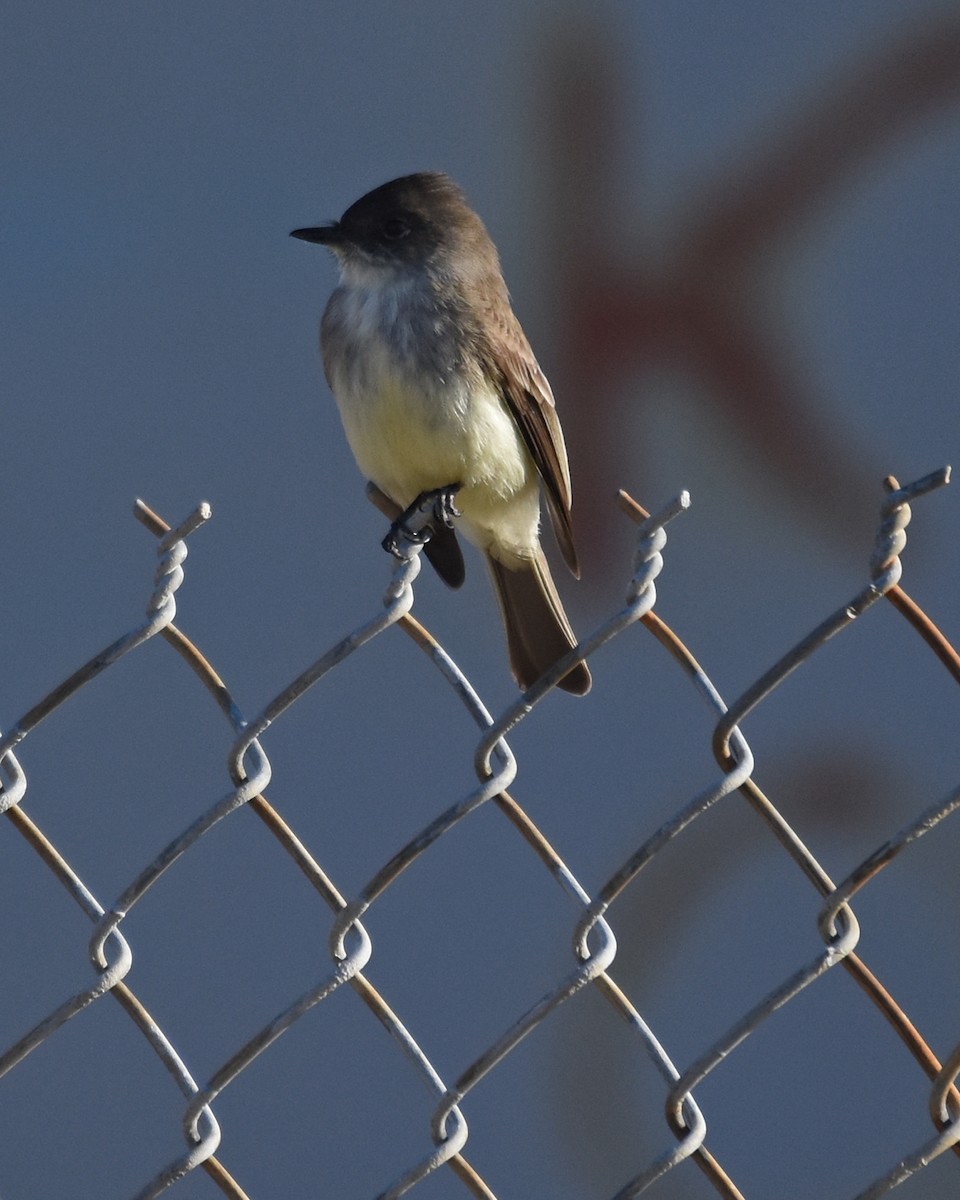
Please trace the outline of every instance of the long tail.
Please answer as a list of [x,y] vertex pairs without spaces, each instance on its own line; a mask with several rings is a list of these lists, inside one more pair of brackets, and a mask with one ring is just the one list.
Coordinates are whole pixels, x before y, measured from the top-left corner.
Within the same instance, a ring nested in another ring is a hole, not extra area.
[[[542,550],[538,547],[536,555],[525,569],[511,570],[487,554],[487,561],[505,628],[512,671],[521,689],[526,690],[563,655],[576,645],[576,639],[564,611]],[[576,664],[559,682],[558,687],[577,695],[584,695],[590,690],[592,679],[586,663]]]

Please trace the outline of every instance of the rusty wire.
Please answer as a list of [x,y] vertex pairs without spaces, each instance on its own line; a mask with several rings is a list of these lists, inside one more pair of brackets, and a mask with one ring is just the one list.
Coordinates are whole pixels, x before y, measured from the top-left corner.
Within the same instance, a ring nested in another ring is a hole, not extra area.
[[[155,1175],[138,1194],[138,1200],[159,1195],[198,1166],[233,1200],[246,1195],[215,1155],[221,1135],[212,1107],[218,1095],[309,1010],[347,983],[362,1000],[436,1099],[431,1125],[432,1149],[381,1193],[383,1199],[399,1197],[441,1166],[448,1165],[472,1196],[490,1199],[495,1194],[462,1154],[470,1134],[461,1106],[471,1092],[529,1033],[585,987],[594,987],[634,1032],[664,1081],[668,1145],[619,1189],[616,1200],[638,1195],[690,1156],[720,1196],[733,1200],[743,1195],[705,1143],[707,1124],[693,1092],[763,1022],[836,964],[842,964],[892,1025],[931,1081],[930,1109],[935,1135],[874,1181],[860,1196],[876,1200],[960,1140],[960,1046],[941,1063],[895,1000],[854,951],[860,930],[850,902],[888,863],[960,807],[960,787],[928,807],[836,884],[754,780],[754,758],[739,726],[789,674],[885,595],[960,683],[960,659],[941,632],[898,585],[911,500],[948,482],[947,468],[903,488],[890,477],[867,584],[729,706],[685,645],[653,609],[667,523],[690,505],[685,492],[653,518],[622,492],[619,504],[639,526],[637,554],[625,604],[496,719],[448,654],[410,613],[421,546],[408,541],[379,612],[329,649],[247,722],[215,669],[174,622],[187,536],[211,516],[203,504],[176,530],[138,501],[137,517],[158,539],[159,567],[146,621],[107,647],[25,713],[0,741],[0,808],[95,924],[89,950],[96,981],[75,993],[0,1055],[2,1075],[86,1007],[110,993],[130,1015],[183,1092],[185,1152]],[[573,903],[571,969],[548,993],[530,1006],[449,1084],[438,1074],[417,1039],[363,972],[373,950],[362,920],[368,910],[416,859],[488,800],[494,803]],[[394,623],[426,653],[480,731],[474,764],[479,784],[434,819],[378,870],[351,900],[344,895],[264,794],[272,769],[259,739],[310,687]],[[612,908],[656,854],[710,808],[738,792],[746,799],[824,900],[818,924],[825,949],[763,997],[695,1061],[680,1070],[613,974],[617,944],[610,918]],[[235,732],[228,767],[232,787],[155,856],[108,908],[101,903],[21,806],[27,781],[13,750],[81,686],[157,634],[177,651],[215,701]],[[330,970],[199,1083],[126,982],[133,955],[120,927],[127,914],[165,871],[224,818],[245,805],[256,813],[331,911]],[[570,667],[637,622],[663,645],[717,719],[713,742],[720,775],[643,842],[592,896],[508,790],[517,768],[506,739]]]

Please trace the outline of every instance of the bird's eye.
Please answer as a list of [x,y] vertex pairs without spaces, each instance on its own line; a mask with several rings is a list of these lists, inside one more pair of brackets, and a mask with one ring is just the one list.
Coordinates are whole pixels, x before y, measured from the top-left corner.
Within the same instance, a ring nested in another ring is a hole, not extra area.
[[390,217],[383,222],[381,229],[384,236],[389,240],[399,240],[409,235],[411,228],[407,221],[401,217]]

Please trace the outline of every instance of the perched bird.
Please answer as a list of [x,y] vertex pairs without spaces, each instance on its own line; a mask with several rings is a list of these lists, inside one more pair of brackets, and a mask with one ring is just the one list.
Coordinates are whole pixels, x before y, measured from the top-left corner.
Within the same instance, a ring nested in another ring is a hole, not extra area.
[[[485,553],[504,623],[512,672],[524,690],[576,644],[539,541],[539,492],[542,483],[560,549],[570,570],[579,577],[570,513],[571,489],[566,451],[551,389],[513,312],[495,246],[458,186],[443,173],[419,173],[392,180],[361,197],[334,223],[292,231],[292,236],[328,247],[337,259],[341,276],[321,319],[321,348],[326,377],[338,405],[346,436],[361,472],[400,509],[407,510],[431,492],[443,500],[426,553],[442,578],[455,588],[463,581],[463,561],[449,518],[452,511],[467,538]],[[580,661],[560,680],[559,687],[581,696],[591,688],[590,670]]]

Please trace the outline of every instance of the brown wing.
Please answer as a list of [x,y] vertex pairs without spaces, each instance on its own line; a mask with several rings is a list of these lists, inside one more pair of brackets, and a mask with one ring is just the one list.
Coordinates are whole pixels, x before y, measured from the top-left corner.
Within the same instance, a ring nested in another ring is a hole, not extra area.
[[565,561],[573,574],[579,578],[580,570],[574,543],[571,519],[571,485],[565,445],[550,385],[538,364],[519,323],[506,301],[507,305],[497,305],[488,310],[489,324],[497,328],[500,336],[487,343],[488,365],[500,384],[501,390],[541,476],[554,530]]

